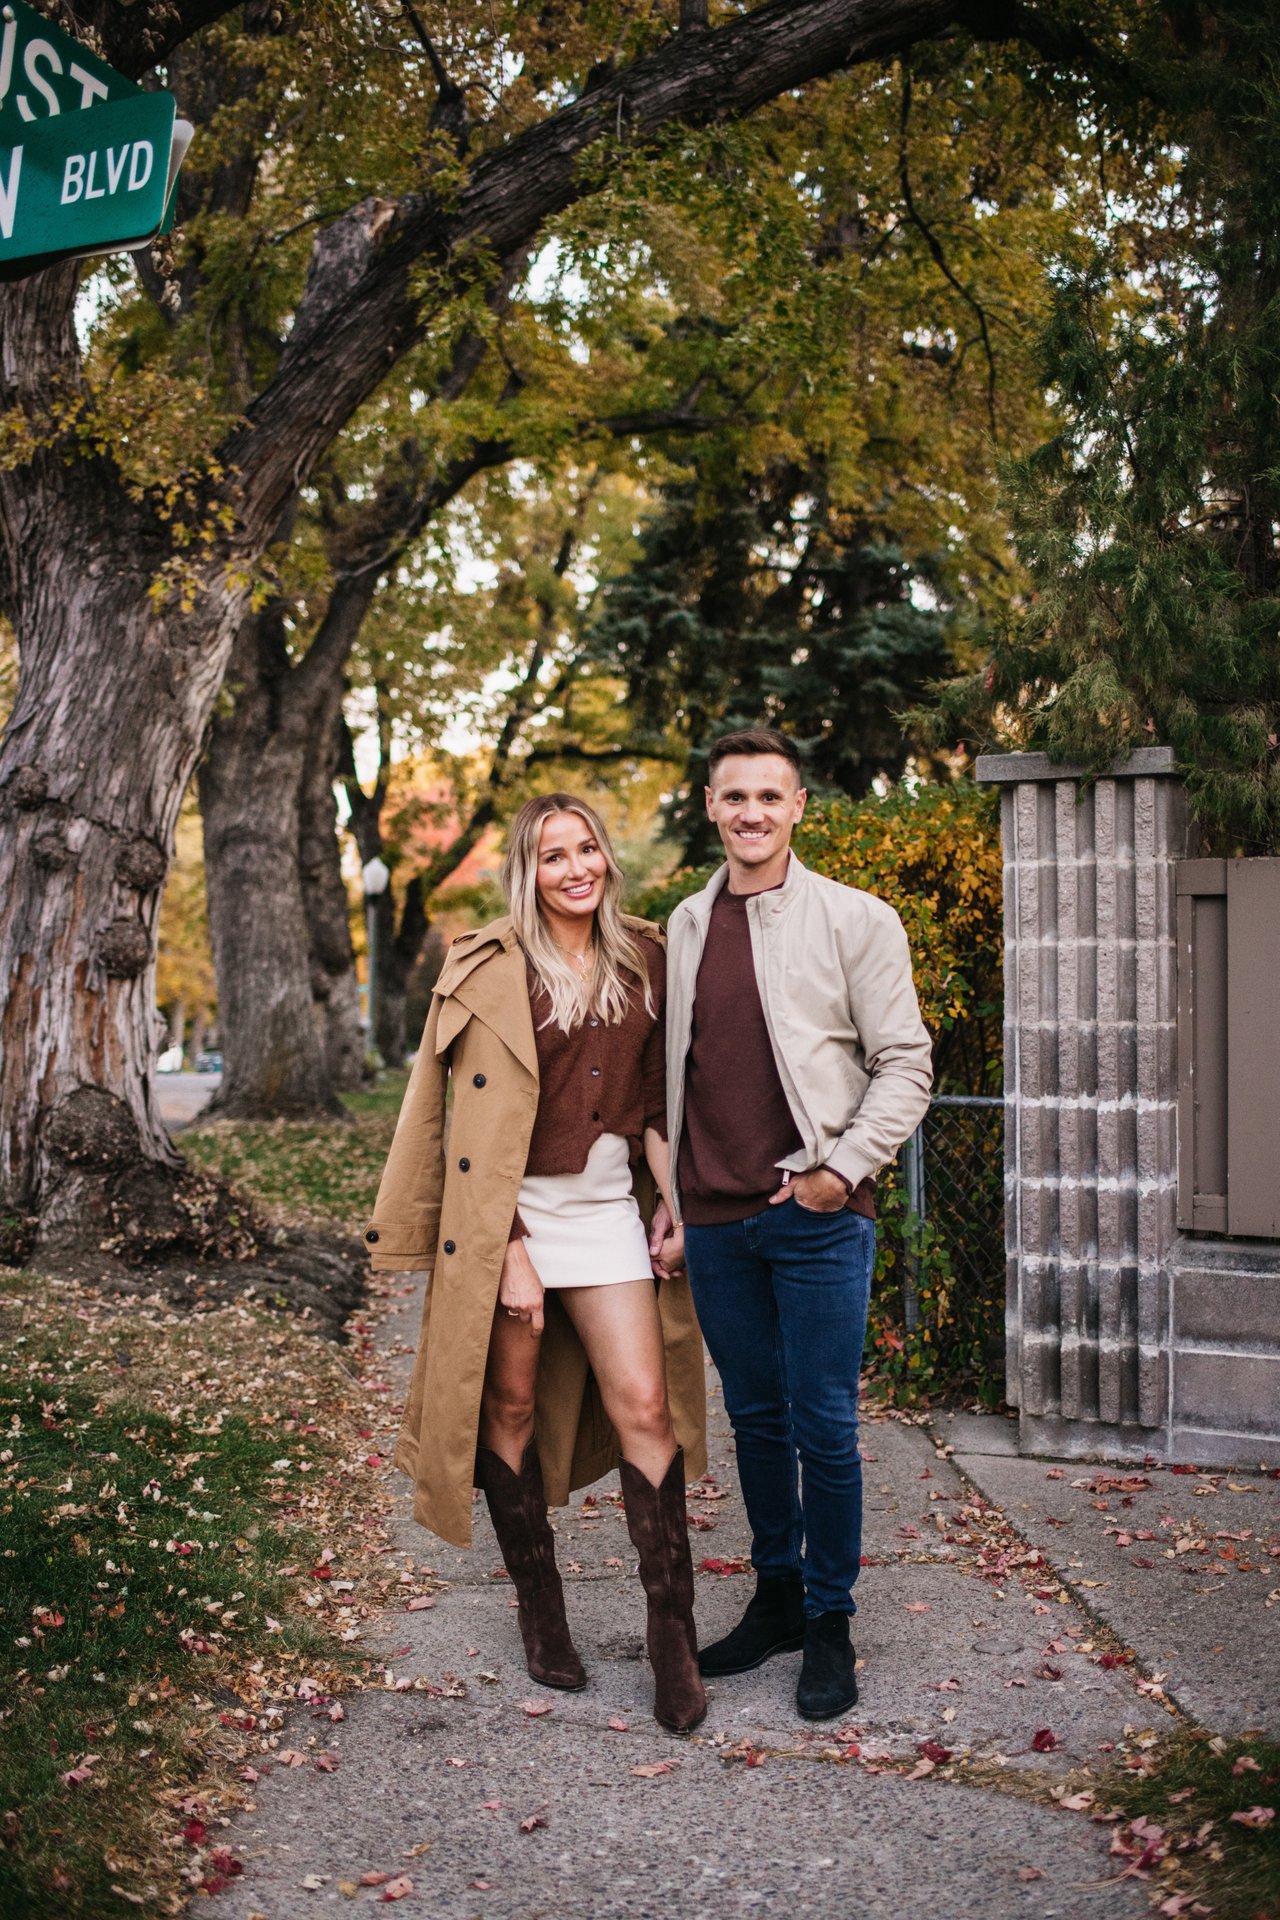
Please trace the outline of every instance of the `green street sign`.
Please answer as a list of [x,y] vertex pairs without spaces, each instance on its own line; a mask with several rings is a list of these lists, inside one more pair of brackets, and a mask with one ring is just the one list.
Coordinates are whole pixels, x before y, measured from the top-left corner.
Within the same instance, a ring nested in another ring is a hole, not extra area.
[[22,0],[9,0],[0,7],[0,281],[20,278],[64,258],[142,247],[172,223],[176,176],[194,129],[177,118],[172,95],[143,90]]
[[0,10],[0,126],[5,136],[16,139],[17,131],[42,120],[141,95],[142,88],[116,71],[84,45],[21,0],[7,0]]
[[128,99],[32,124],[12,146],[0,145],[0,264],[42,256],[108,251],[129,243],[140,244],[159,230],[173,184],[169,165],[174,147],[175,102],[167,93],[140,93]]

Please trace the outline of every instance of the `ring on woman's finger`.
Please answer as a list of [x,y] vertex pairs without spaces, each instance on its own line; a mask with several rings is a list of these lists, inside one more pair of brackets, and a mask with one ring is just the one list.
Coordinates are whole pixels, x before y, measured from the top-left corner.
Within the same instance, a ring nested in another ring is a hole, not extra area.
[[519,1314],[518,1310],[508,1308],[507,1311],[508,1316],[518,1318]]

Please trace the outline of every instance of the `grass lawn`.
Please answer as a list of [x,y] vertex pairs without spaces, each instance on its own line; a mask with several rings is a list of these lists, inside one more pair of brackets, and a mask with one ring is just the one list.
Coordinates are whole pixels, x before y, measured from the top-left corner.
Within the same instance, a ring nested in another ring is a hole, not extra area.
[[179,1135],[179,1146],[193,1163],[259,1203],[271,1216],[294,1225],[335,1225],[356,1231],[371,1210],[408,1077],[405,1073],[384,1073],[375,1089],[345,1096],[350,1125],[279,1121],[259,1124],[224,1122],[190,1126]]
[[1198,1729],[1180,1732],[1152,1754],[1150,1770],[1111,1779],[1097,1794],[1098,1803],[1123,1809],[1123,1824],[1116,1827],[1117,1873],[1138,1864],[1167,1884],[1158,1913],[1193,1920],[1210,1913],[1217,1920],[1280,1920],[1280,1745],[1259,1736],[1214,1737]]
[[[219,1840],[219,1821],[273,1764],[324,1764],[324,1729],[343,1712],[336,1696],[365,1677],[360,1621],[393,1581],[406,1596],[431,1587],[390,1560],[382,1520],[388,1495],[373,1448],[392,1415],[362,1316],[343,1349],[245,1304],[180,1315],[159,1298],[122,1301],[30,1273],[0,1271],[0,1913],[35,1920],[177,1913],[194,1890],[218,1891],[241,1867]],[[375,1093],[354,1098],[349,1128],[213,1126],[181,1136],[190,1157],[249,1192],[272,1217],[357,1226],[370,1207],[404,1084],[389,1076]],[[283,1755],[278,1729],[284,1702],[310,1700],[318,1738],[305,1755]]]

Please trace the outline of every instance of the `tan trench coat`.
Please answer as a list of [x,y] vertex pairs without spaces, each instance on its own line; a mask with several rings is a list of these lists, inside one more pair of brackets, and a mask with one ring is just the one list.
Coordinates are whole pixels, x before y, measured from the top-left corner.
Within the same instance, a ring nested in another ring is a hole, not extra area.
[[[471,1493],[484,1372],[505,1250],[525,1168],[538,1100],[538,1066],[523,954],[506,917],[453,943],[438,982],[365,1239],[374,1271],[431,1270],[412,1382],[394,1459],[415,1482],[415,1519],[458,1547],[471,1545]],[[549,1291],[539,1366],[535,1422],[548,1502],[563,1505],[573,1489],[595,1481],[617,1465],[619,1441],[604,1413],[584,1350],[554,1291]],[[684,1275],[658,1288],[672,1417],[689,1479],[706,1471],[705,1402],[702,1342]],[[643,1165],[635,1183],[642,1211],[653,1192]],[[446,1137],[445,1108],[449,1075],[453,1081],[452,1111]]]

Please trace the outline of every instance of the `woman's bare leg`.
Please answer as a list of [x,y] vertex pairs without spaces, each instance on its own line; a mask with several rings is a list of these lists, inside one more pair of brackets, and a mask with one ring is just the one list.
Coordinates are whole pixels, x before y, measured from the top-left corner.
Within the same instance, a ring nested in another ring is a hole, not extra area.
[[533,1434],[536,1382],[541,1336],[525,1322],[513,1318],[499,1305],[493,1320],[480,1413],[478,1444],[497,1454],[514,1471],[519,1472],[526,1447]]
[[623,1455],[656,1486],[663,1480],[677,1448],[669,1411],[662,1327],[652,1278],[619,1284],[559,1290],[559,1296],[581,1340],[598,1385],[605,1409],[619,1437]]

